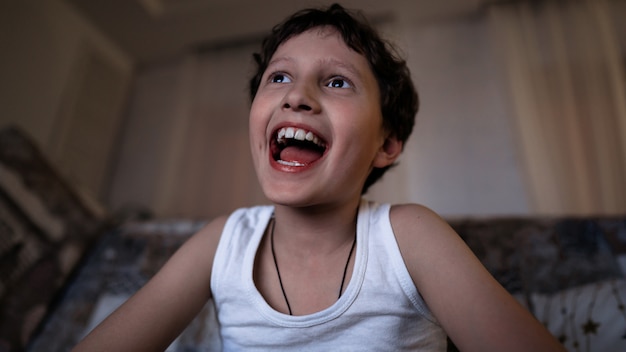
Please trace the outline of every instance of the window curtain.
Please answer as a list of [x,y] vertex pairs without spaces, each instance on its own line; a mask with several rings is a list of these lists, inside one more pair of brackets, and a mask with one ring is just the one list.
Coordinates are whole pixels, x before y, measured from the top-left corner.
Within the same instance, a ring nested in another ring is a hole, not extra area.
[[614,1],[517,1],[490,5],[488,9],[490,22],[497,40],[508,78],[516,125],[519,148],[524,160],[525,174],[531,194],[532,209],[535,213],[558,215],[618,214],[626,212],[626,116],[625,57],[619,46],[616,27],[626,25],[615,20],[613,12]]

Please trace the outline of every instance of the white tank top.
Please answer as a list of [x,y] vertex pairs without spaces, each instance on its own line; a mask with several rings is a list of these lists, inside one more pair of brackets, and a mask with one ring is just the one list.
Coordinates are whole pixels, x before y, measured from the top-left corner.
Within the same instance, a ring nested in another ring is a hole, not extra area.
[[211,286],[220,328],[223,350],[230,351],[434,351],[446,351],[446,334],[432,315],[417,290],[402,259],[389,219],[389,204],[380,205],[362,200],[358,211],[356,257],[352,277],[344,293],[336,303],[324,310],[305,316],[291,316],[278,312],[268,305],[253,283],[253,264],[260,242],[273,213],[273,206],[263,206],[237,210],[229,217],[222,234],[215,257],[212,273]]

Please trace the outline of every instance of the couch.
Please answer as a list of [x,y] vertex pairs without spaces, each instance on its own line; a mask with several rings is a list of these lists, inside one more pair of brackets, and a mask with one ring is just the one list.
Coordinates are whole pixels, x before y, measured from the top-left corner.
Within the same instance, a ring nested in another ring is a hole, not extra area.
[[[105,216],[91,207],[51,164],[29,138],[15,127],[0,129],[0,341],[0,351],[68,351],[85,333],[147,281],[188,237],[203,226],[204,222],[184,219],[150,219],[147,212],[137,211]],[[569,217],[506,217],[448,219],[451,225],[498,281],[527,308],[571,351],[626,351],[626,216]],[[206,343],[217,332],[213,307],[209,301],[196,319],[170,347],[167,351],[193,351],[214,350]],[[449,351],[455,351],[454,343],[450,342]]]

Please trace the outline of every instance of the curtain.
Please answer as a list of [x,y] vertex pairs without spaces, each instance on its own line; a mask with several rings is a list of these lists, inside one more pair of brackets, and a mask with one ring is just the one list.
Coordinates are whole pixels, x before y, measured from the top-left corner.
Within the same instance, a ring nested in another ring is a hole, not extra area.
[[519,148],[524,160],[526,178],[531,195],[533,212],[544,214],[617,214],[626,212],[626,94],[624,68],[625,60],[618,44],[616,26],[624,26],[613,18],[611,1],[549,1],[509,2],[491,5],[489,9],[490,23],[497,37],[497,44],[506,67],[515,118]]

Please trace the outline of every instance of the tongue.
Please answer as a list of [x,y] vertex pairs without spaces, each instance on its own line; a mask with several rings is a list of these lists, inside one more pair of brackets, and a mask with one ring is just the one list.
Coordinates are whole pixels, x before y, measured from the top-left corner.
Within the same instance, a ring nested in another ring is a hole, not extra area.
[[303,148],[296,146],[290,146],[283,149],[280,154],[280,159],[284,161],[291,162],[297,162],[303,164],[308,164],[320,158],[321,158],[322,154],[315,150],[308,148]]

